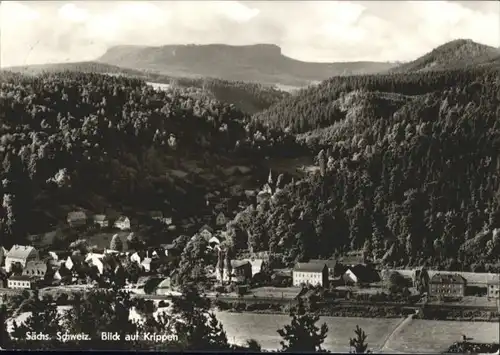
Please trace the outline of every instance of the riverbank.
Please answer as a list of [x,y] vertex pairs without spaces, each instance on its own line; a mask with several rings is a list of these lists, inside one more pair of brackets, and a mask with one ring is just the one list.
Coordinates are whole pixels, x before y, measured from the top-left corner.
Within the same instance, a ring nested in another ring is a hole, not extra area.
[[[382,318],[403,318],[418,311],[417,319],[460,321],[473,321],[498,322],[499,317],[499,313],[494,311],[467,309],[447,307],[444,310],[437,306],[425,307],[395,305],[347,303],[340,304],[325,304],[309,307],[309,310],[321,316],[340,317]],[[243,300],[227,301],[219,300],[215,300],[211,303],[216,310],[232,313],[246,313],[265,314],[288,315],[295,305],[290,303],[271,303],[273,302],[248,303]]]

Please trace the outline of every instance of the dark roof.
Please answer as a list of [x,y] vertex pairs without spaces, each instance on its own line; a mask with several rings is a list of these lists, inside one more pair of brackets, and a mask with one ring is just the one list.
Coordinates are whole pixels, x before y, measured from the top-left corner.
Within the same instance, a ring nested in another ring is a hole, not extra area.
[[199,230],[199,232],[201,232],[206,229],[207,230],[210,232],[213,232],[213,228],[212,228],[206,224],[202,226]]
[[357,277],[359,281],[366,282],[375,282],[380,281],[380,276],[376,270],[367,266],[362,264],[358,264],[358,265],[353,266],[348,269],[349,270]]
[[31,261],[26,264],[26,265],[23,270],[23,274],[27,274],[28,275],[34,271],[38,274],[38,271],[42,272],[44,275],[47,271],[47,265],[45,262],[39,261]]
[[166,250],[176,249],[175,248],[175,244],[171,243],[172,244],[161,244],[161,247],[165,249]]
[[14,275],[10,277],[9,280],[30,281],[34,281],[34,280],[31,276],[23,275]]
[[319,273],[324,271],[322,270],[326,267],[326,263],[306,262],[308,263],[297,263],[294,268],[293,271],[313,272],[317,272]]
[[334,268],[336,266],[337,262],[336,260],[328,260],[316,259],[312,259],[308,262],[313,263],[315,263],[326,264],[328,268]]
[[430,283],[449,284],[464,284],[467,282],[466,281],[463,277],[458,274],[438,274],[440,273],[436,274],[430,279]]
[[247,260],[231,260],[231,266],[233,269],[237,268],[242,267],[248,264],[249,265],[251,266],[250,262]]

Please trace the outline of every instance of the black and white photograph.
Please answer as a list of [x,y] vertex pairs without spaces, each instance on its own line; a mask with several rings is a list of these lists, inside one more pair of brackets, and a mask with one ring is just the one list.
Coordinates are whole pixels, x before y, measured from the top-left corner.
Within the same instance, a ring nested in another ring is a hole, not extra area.
[[95,350],[238,353],[275,352],[293,353],[466,354],[500,354],[500,1],[183,1],[1,1],[0,6],[0,344],[1,350]]

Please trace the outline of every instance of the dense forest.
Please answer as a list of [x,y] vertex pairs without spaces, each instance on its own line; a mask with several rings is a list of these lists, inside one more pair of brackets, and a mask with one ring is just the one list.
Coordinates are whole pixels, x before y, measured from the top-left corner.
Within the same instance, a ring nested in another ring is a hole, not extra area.
[[60,63],[13,67],[8,70],[24,74],[33,75],[66,72],[75,72],[116,75],[123,75],[143,80],[149,82],[166,84],[180,88],[194,88],[203,89],[206,94],[211,95],[214,99],[233,105],[246,113],[253,114],[269,107],[273,104],[288,96],[290,93],[277,89],[273,86],[250,82],[230,81],[207,77],[202,78],[182,77],[174,77],[160,74],[153,71],[143,71],[120,67],[103,63],[88,61],[90,62]]
[[[191,161],[203,169],[216,169],[220,165],[259,165],[265,158],[296,157],[306,153],[316,157],[317,172],[304,179],[291,182],[278,174],[271,174],[266,193],[227,225],[235,249],[267,250],[282,255],[285,263],[312,258],[340,255],[354,249],[363,249],[368,258],[393,266],[424,265],[453,270],[498,271],[500,213],[499,186],[500,161],[499,108],[500,93],[498,72],[490,67],[404,74],[337,77],[284,98],[269,108],[250,117],[233,105],[218,101],[206,92],[208,81],[191,82],[192,88],[173,87],[164,91],[155,90],[140,79],[85,73],[50,73],[27,77],[12,73],[3,73],[0,102],[3,170],[3,204],[2,227],[11,242],[48,223],[51,215],[61,219],[65,212],[58,206],[82,206],[98,212],[103,206],[128,205],[134,210],[163,208],[178,200],[185,203],[175,205],[178,214],[188,216],[203,212],[206,207],[203,195],[214,189],[195,168],[188,177],[175,175]],[[220,176],[217,181],[222,188],[228,182]],[[233,87],[245,84],[227,83]]]
[[[209,187],[199,173],[205,169],[217,174],[218,165],[244,163],[256,166],[267,155],[290,155],[296,147],[294,138],[252,122],[245,113],[231,105],[217,101],[200,90],[174,88],[164,91],[155,90],[142,80],[124,77],[66,71],[29,76],[8,72],[1,73],[0,110],[1,157],[3,164],[1,193],[3,200],[1,221],[5,245],[21,240],[28,233],[35,233],[58,220],[65,220],[65,215],[72,207],[80,206],[98,213],[111,206],[121,210],[126,206],[134,210],[175,208],[180,215],[194,215],[205,208],[204,195]],[[196,166],[191,173],[175,174],[190,162]],[[216,178],[221,186],[225,184],[222,174]],[[174,201],[184,201],[181,205]]]
[[246,232],[240,234],[254,250],[268,250],[283,254],[286,262],[338,255],[353,249],[363,249],[370,259],[396,266],[425,264],[443,269],[485,271],[499,270],[500,237],[494,229],[500,227],[500,206],[498,197],[500,166],[500,83],[497,71],[490,69],[474,69],[409,74],[333,78],[283,101],[254,117],[257,121],[274,128],[282,128],[297,133],[317,156],[318,173],[305,180],[289,184],[275,192],[273,198],[237,215],[234,227]]
[[481,65],[494,65],[498,66],[500,63],[500,49],[482,44],[466,39],[458,39],[446,43],[434,49],[428,53],[420,57],[415,60],[390,69],[389,72],[402,73],[413,71],[430,70],[437,70],[469,67]]

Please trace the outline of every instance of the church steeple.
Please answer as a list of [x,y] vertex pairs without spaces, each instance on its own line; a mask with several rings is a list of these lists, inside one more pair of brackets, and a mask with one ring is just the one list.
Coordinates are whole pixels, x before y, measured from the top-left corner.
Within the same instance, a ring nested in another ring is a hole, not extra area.
[[274,182],[273,179],[272,170],[270,169],[267,183],[272,186]]

